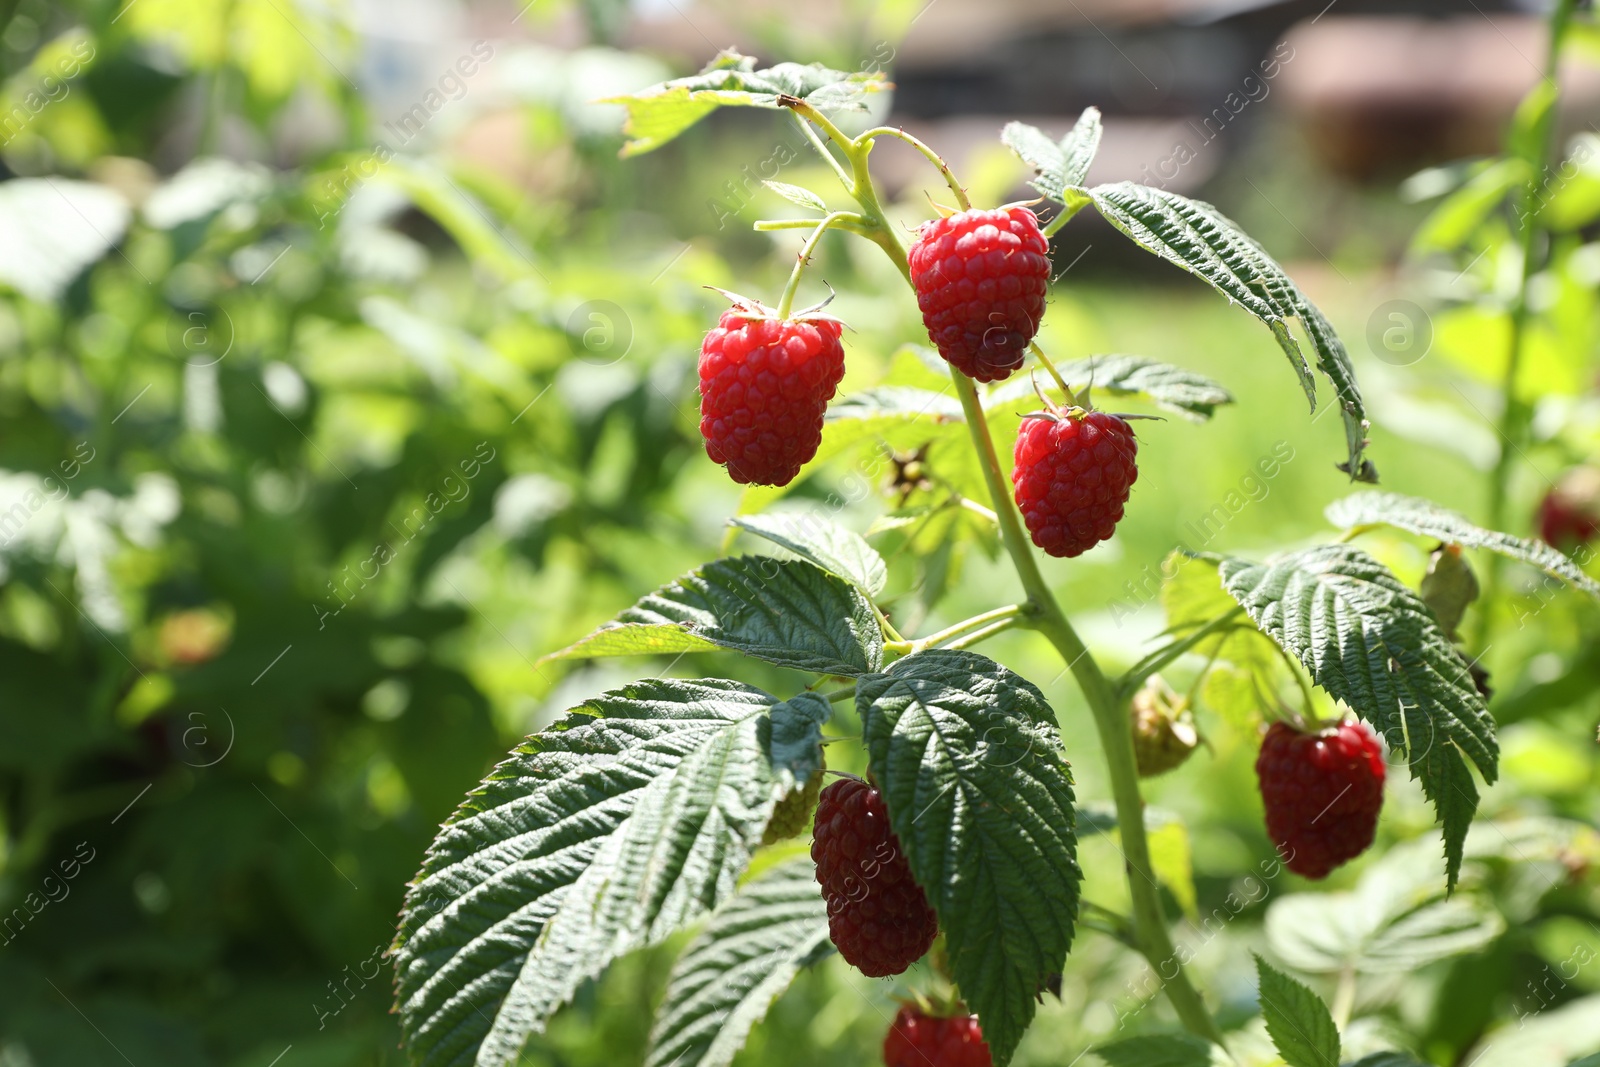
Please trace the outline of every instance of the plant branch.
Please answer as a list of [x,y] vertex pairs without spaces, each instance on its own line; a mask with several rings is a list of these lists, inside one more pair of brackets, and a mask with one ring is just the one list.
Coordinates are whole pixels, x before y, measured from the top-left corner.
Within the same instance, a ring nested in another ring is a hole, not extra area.
[[[1122,833],[1133,912],[1135,944],[1157,974],[1184,1027],[1224,1048],[1224,1039],[1179,960],[1163,912],[1144,828],[1143,809],[1126,706],[1061,610],[1040,571],[1010,493],[974,382],[952,368],[952,378],[992,501],[1003,541],[1027,596],[1024,617],[1055,646],[1087,699],[1109,767],[1114,801]],[[852,165],[852,193],[875,232],[873,238],[910,282],[906,249],[885,218],[867,164],[873,140],[850,141],[804,101],[786,97],[779,101],[812,121],[838,144]]]
[[898,139],[919,151],[939,170],[956,199],[959,207],[963,210],[971,209],[971,204],[964,189],[942,157],[928,145],[902,129],[891,127],[878,127],[862,133],[854,142],[859,145],[868,144],[877,137],[886,136]]
[[824,142],[819,138],[809,122],[799,109],[794,109],[792,113],[797,124],[819,155],[823,157],[847,191],[852,190],[852,178]]
[[1117,682],[1118,699],[1127,700],[1147,678],[1193,649],[1218,631],[1230,627],[1243,612],[1244,608],[1238,607],[1212,619],[1190,634],[1159,649],[1134,665]]
[[[1510,309],[1510,334],[1502,387],[1503,407],[1499,426],[1500,450],[1490,481],[1489,526],[1497,530],[1505,528],[1512,466],[1527,424],[1526,407],[1519,398],[1517,385],[1530,315],[1529,293],[1539,236],[1544,231],[1539,219],[1539,199],[1554,141],[1559,93],[1557,78],[1561,50],[1575,10],[1575,0],[1557,0],[1550,18],[1550,32],[1542,82],[1536,91],[1546,91],[1553,97],[1535,123],[1528,145],[1529,176],[1516,197],[1515,212],[1519,225],[1517,286]],[[1485,609],[1479,615],[1479,645],[1486,641],[1490,615],[1487,607],[1498,590],[1501,567],[1498,555],[1491,555],[1485,582]]]
[[815,223],[815,228],[803,245],[780,300],[776,313],[779,319],[788,319],[799,284],[809,260],[822,236],[829,228],[847,222],[853,224],[863,221],[860,215],[852,212],[833,212]]
[[[1028,610],[1027,604],[1016,604],[979,614],[945,629],[911,642],[911,651],[916,652],[938,646],[975,631],[988,631],[997,632],[1018,624]],[[1002,624],[997,630],[990,624]]]

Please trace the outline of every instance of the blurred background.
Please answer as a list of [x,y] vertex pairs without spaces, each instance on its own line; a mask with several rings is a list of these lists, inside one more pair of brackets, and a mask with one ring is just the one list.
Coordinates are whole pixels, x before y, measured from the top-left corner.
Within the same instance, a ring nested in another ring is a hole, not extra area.
[[[1491,514],[1509,311],[1520,291],[1513,226],[1484,177],[1546,61],[1545,6],[1501,0],[599,0],[0,0],[0,1067],[400,1065],[386,950],[404,889],[440,821],[510,745],[586,697],[644,672],[727,674],[785,693],[806,679],[716,654],[651,663],[540,663],[643,594],[718,553],[741,496],[698,442],[695,356],[724,302],[707,285],[776,300],[801,236],[752,232],[752,221],[795,214],[762,179],[829,189],[831,177],[781,113],[730,108],[656,153],[620,161],[622,109],[594,102],[694,71],[722,50],[887,74],[897,87],[844,124],[898,123],[943,151],[981,206],[1031,197],[1025,170],[997,140],[1003,122],[1021,118],[1059,136],[1089,104],[1107,116],[1093,181],[1136,180],[1213,201],[1270,249],[1340,329],[1368,394],[1383,482],[1527,536],[1549,486],[1596,455],[1600,183],[1600,36],[1581,15],[1563,64],[1558,156],[1520,386],[1534,404],[1498,517]],[[1364,981],[1355,1043],[1399,1043],[1440,1064],[1600,1050],[1596,612],[1521,570],[1509,575],[1494,641],[1479,645],[1496,687],[1507,778],[1485,797],[1481,868],[1450,951]],[[1320,509],[1346,492],[1339,427],[1311,416],[1268,331],[1084,212],[1054,240],[1057,280],[1041,340],[1058,359],[1125,351],[1195,368],[1237,394],[1210,424],[1142,423],[1140,480],[1116,540],[1047,572],[1090,643],[1111,665],[1132,663],[1164,624],[1154,575],[1175,545],[1255,556],[1329,533]],[[1271,854],[1254,790],[1252,737],[1219,725],[1192,764],[1151,789],[1176,826],[1160,846],[1202,984],[1231,1028],[1255,1014],[1250,958],[1274,899],[1310,886],[1286,874],[1210,935],[1205,922]],[[740,1064],[873,1064],[894,991],[833,961],[803,976],[755,1034]],[[845,393],[894,379],[923,330],[898,276],[874,247],[832,234],[804,288],[852,325]],[[1014,578],[959,509],[890,542],[898,628],[920,634],[993,605]],[[529,1065],[635,1065],[677,941],[619,963],[526,1051]],[[1134,1006],[1142,963],[1087,931],[1017,1062],[1067,1065]],[[1060,715],[1082,800],[1108,797],[1088,714],[1044,643],[1009,633],[987,650],[1042,686]],[[858,531],[921,488],[904,466],[841,461],[812,468],[789,496],[827,504]],[[908,233],[942,195],[938,175],[903,145],[883,144],[874,159]],[[1432,827],[1432,811],[1396,773],[1380,842],[1406,842]],[[1086,897],[1120,907],[1121,866],[1108,840],[1085,840]],[[1414,582],[1431,546],[1395,537],[1372,548]],[[1130,1025],[1162,1025],[1167,1008],[1154,1003]],[[1348,890],[1369,866],[1357,863],[1332,881]]]

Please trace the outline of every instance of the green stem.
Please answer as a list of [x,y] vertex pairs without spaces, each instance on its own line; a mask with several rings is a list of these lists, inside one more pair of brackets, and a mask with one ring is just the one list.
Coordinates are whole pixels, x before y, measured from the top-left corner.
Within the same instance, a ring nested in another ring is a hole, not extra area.
[[1068,404],[1077,404],[1077,398],[1053,363],[1046,355],[1036,342],[1030,342],[1030,348],[1039,362],[1041,363],[1064,394]]
[[1231,626],[1243,612],[1243,608],[1235,608],[1211,620],[1188,635],[1163,647],[1130,668],[1118,681],[1117,690],[1120,699],[1128,700],[1146,679],[1191,650],[1221,629]]
[[[974,382],[952,368],[952,378],[994,507],[1002,537],[1027,596],[1024,617],[1056,647],[1086,697],[1108,763],[1133,908],[1134,933],[1138,947],[1163,983],[1163,988],[1186,1029],[1224,1048],[1224,1039],[1179,960],[1164,916],[1145,834],[1141,796],[1126,707],[1065,616],[1041,574],[1012,499]],[[876,232],[873,238],[910,282],[910,273],[905,248],[885,218],[867,165],[873,140],[852,141],[802,100],[785,97],[779,101],[812,121],[841,147],[852,166],[851,192]]]
[[862,133],[854,142],[859,145],[868,144],[877,137],[886,136],[898,139],[919,151],[939,170],[956,199],[959,207],[963,210],[970,210],[971,204],[964,189],[942,157],[928,145],[902,129],[891,127],[878,127]]
[[1347,1028],[1354,1008],[1357,990],[1357,976],[1353,965],[1347,965],[1340,973],[1331,1012],[1336,1026],[1341,1032]]
[[792,113],[797,124],[815,149],[825,160],[847,190],[852,187],[852,179],[823,141],[819,138],[809,122],[799,109],[795,109]]
[[915,640],[911,644],[911,651],[915,652],[938,646],[976,630],[984,629],[994,623],[1004,622],[1007,627],[1014,625],[1027,612],[1027,605],[1015,604],[976,615],[935,633]]
[[852,212],[833,212],[814,224],[815,228],[803,245],[779,302],[776,312],[779,319],[788,319],[802,277],[812,255],[823,234],[831,227],[845,223],[855,224],[861,220],[861,216]]
[[[1505,529],[1512,468],[1526,424],[1527,411],[1519,396],[1517,385],[1530,315],[1529,292],[1539,237],[1543,230],[1539,220],[1538,202],[1554,140],[1558,95],[1537,121],[1529,142],[1532,153],[1529,177],[1516,198],[1515,209],[1521,227],[1518,244],[1518,280],[1510,311],[1510,336],[1502,385],[1503,407],[1499,426],[1500,452],[1491,476],[1489,510],[1490,527],[1494,529]],[[1550,30],[1542,86],[1558,94],[1557,77],[1561,49],[1574,13],[1575,0],[1558,0],[1550,18]],[[1490,605],[1498,591],[1501,566],[1498,556],[1491,554],[1485,584],[1484,607],[1479,616],[1479,645],[1487,639]]]

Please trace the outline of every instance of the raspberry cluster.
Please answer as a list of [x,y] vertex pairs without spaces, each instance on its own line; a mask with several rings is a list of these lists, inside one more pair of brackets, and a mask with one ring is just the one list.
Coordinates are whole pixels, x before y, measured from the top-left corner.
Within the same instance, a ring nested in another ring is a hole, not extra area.
[[978,1019],[974,1016],[933,1017],[910,1005],[904,1005],[898,1012],[884,1043],[883,1052],[886,1067],[993,1067],[990,1051],[984,1040]]
[[1035,544],[1049,555],[1073,558],[1112,536],[1138,474],[1135,461],[1137,444],[1131,424],[1114,414],[1077,408],[1061,411],[1025,418],[1015,444],[1013,478],[1016,501]]
[[966,210],[923,224],[909,254],[911,276],[926,329],[942,357],[967,376],[985,382],[1004,379],[1021,366],[1043,314],[1050,271],[1047,242],[1032,211],[1024,207],[1007,207],[991,210]]
[[1289,870],[1317,880],[1367,849],[1373,841],[1383,798],[1385,770],[1380,742],[1370,726],[1362,722],[1345,721],[1312,734],[1281,722],[1274,723],[1267,732],[1255,766],[1265,807],[1267,833],[1279,849]]
[[779,319],[749,308],[736,307],[724,313],[719,324],[703,340],[699,365],[701,404],[700,428],[709,458],[725,466],[736,483],[782,486],[791,482],[819,448],[825,410],[845,372],[840,322],[829,318]]
[[829,914],[830,937],[844,959],[870,978],[898,975],[928,951],[937,933],[936,915],[916,881],[892,829],[881,793],[863,781],[842,778],[824,789],[819,798],[811,851]]

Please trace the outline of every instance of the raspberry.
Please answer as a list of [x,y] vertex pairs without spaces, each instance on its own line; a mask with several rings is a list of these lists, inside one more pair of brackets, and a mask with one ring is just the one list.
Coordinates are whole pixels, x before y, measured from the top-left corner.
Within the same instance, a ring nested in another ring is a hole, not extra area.
[[811,851],[829,914],[830,937],[844,959],[870,978],[898,975],[929,950],[937,932],[937,917],[915,880],[891,827],[881,794],[863,781],[842,778],[821,791]]
[[823,775],[820,770],[805,782],[801,790],[790,794],[777,803],[761,840],[761,845],[770,845],[799,835],[805,828],[817,803],[822,786]]
[[1576,467],[1565,472],[1540,503],[1537,517],[1541,538],[1547,543],[1566,552],[1594,540],[1600,533],[1600,471],[1589,467]]
[[1366,723],[1347,721],[1311,734],[1278,721],[1267,732],[1256,767],[1265,807],[1267,831],[1291,871],[1316,880],[1326,876],[1332,869],[1360,854],[1372,843],[1382,803],[1385,768],[1378,738]]
[[1020,367],[1043,314],[1050,271],[1047,242],[1032,211],[1022,206],[989,210],[967,210],[923,224],[909,254],[910,272],[925,326],[942,357],[967,376],[985,382],[1004,379]]
[[901,1007],[884,1042],[883,1053],[886,1067],[992,1067],[991,1052],[984,1041],[977,1016],[932,1017],[909,1004]]
[[1198,744],[1199,738],[1185,699],[1174,694],[1159,676],[1153,676],[1134,696],[1131,705],[1135,755],[1138,773],[1143,777],[1153,777],[1170,771],[1186,761]]
[[804,317],[779,320],[753,303],[728,310],[702,343],[699,371],[702,433],[710,459],[725,466],[735,483],[783,486],[792,481],[819,448],[825,410],[844,374],[844,355],[840,340],[842,324],[828,317]]
[[1131,424],[1113,414],[1072,408],[1025,418],[1015,444],[1013,478],[1016,502],[1023,515],[1034,543],[1051,556],[1073,558],[1112,536],[1137,475],[1135,460],[1137,445]]

